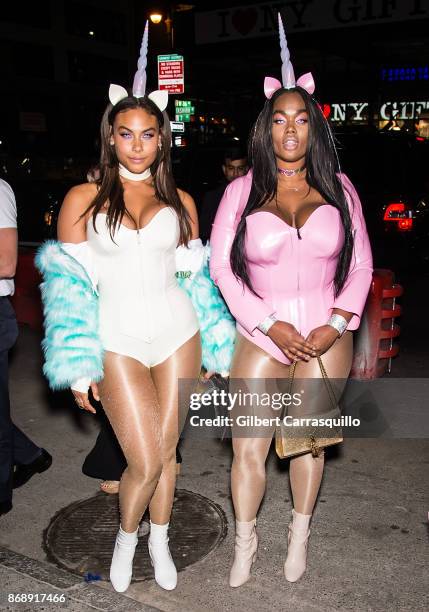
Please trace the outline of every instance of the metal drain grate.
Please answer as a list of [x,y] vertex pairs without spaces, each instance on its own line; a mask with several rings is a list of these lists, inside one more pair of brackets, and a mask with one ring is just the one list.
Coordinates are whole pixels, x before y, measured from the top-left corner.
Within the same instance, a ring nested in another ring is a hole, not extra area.
[[[54,516],[44,534],[44,543],[49,559],[61,567],[77,574],[83,575],[88,572],[100,576],[103,580],[108,580],[112,552],[119,523],[118,500],[117,496],[98,494],[92,498],[74,503],[61,510]],[[222,541],[227,532],[227,522],[223,510],[211,500],[200,495],[186,490],[176,490],[172,516],[169,533],[170,549],[178,571],[203,559]],[[139,543],[136,550],[133,567],[133,579],[139,581],[154,578],[147,550],[148,529],[143,525],[139,532]],[[145,515],[143,521],[150,521]]]

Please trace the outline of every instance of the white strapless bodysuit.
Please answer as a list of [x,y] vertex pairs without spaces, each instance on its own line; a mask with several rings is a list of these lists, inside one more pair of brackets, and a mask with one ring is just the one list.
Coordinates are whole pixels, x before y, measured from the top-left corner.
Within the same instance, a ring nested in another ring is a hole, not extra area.
[[87,240],[92,253],[98,278],[100,337],[105,350],[133,357],[149,368],[164,361],[200,329],[195,310],[189,297],[179,286],[176,279],[175,253],[179,237],[179,222],[175,211],[169,207],[165,207],[155,214],[148,224],[139,230],[130,229],[123,225],[119,225],[112,242],[104,213],[98,213],[95,232],[91,216],[87,225]]

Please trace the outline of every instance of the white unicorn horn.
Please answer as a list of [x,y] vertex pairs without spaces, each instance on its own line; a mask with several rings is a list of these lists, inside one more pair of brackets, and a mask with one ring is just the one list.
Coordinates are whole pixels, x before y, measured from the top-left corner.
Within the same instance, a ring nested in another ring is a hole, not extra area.
[[286,37],[284,28],[282,20],[280,13],[278,13],[279,30],[281,53],[282,66],[281,70],[282,76],[282,84],[285,89],[290,89],[295,87],[296,83],[294,71],[290,58],[290,54],[288,49]]
[[147,78],[146,73],[147,60],[148,40],[148,27],[149,22],[147,20],[146,23],[141,46],[140,49],[140,54],[137,65],[138,67],[137,72],[135,73],[132,90],[133,96],[138,97],[144,97],[146,90],[146,82]]

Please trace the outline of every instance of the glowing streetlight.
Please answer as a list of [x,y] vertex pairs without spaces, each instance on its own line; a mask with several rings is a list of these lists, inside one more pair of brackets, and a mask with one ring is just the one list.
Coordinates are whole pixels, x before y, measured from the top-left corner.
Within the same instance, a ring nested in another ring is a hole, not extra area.
[[155,24],[159,24],[162,20],[162,14],[158,13],[151,13],[149,17],[152,23]]
[[[194,5],[190,4],[172,4],[164,20],[166,28],[166,32],[169,38],[172,51],[174,48],[174,17],[175,13],[187,11],[194,9]],[[159,24],[163,19],[163,14],[155,12],[149,15],[149,18],[153,24]]]

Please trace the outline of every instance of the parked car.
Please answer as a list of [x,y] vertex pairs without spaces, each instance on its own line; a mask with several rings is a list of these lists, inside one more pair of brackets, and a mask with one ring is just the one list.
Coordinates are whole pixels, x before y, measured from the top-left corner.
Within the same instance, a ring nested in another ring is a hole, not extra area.
[[401,132],[374,132],[350,131],[337,134],[340,159],[343,171],[351,178],[360,195],[374,254],[375,266],[401,270],[411,266],[424,266],[429,264],[429,254],[426,242],[429,232],[428,224],[429,184],[429,141]]

